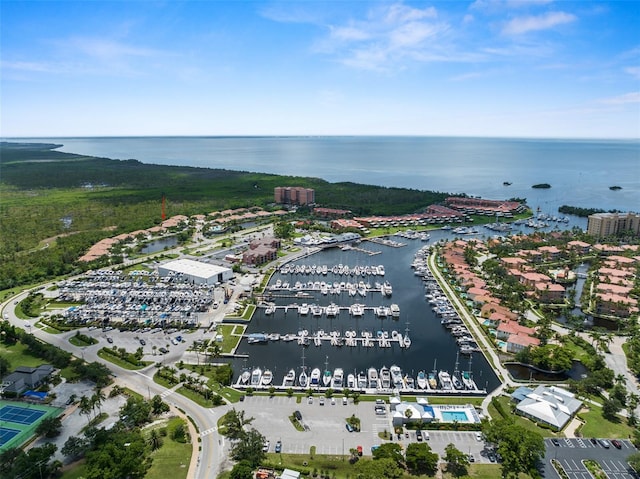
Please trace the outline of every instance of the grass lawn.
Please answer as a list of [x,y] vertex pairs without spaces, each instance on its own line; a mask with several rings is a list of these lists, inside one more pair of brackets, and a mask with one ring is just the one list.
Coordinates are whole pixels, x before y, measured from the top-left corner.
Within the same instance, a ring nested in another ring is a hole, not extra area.
[[[501,466],[497,464],[470,464],[467,475],[461,477],[458,479],[493,479],[501,477]],[[441,476],[445,479],[454,479],[454,476],[446,472]],[[521,473],[519,479],[531,478],[529,475]]]
[[612,422],[602,417],[601,407],[590,405],[590,409],[585,412],[580,412],[577,416],[586,422],[580,429],[581,434],[585,437],[628,438],[632,432],[632,428],[627,424],[625,419],[621,418],[618,422]]
[[[187,428],[186,422],[180,418],[172,418],[166,425],[168,432],[167,437],[162,437],[163,445],[157,450],[151,453],[152,465],[145,475],[145,479],[162,479],[166,478],[179,479],[186,477],[192,453],[192,443],[180,443],[171,439],[172,432],[179,424],[183,424]],[[165,427],[164,423],[157,427]]]
[[134,365],[126,361],[122,360],[116,356],[101,350],[97,352],[99,357],[125,369],[130,370],[138,370],[143,368],[147,366],[153,362],[147,361],[141,361],[139,366]]
[[86,465],[83,460],[77,464],[71,465],[71,467],[63,473],[60,479],[81,479],[86,477]]
[[[536,432],[540,434],[544,437],[561,437],[563,436],[549,429],[539,427],[532,421],[516,414],[511,414],[510,417],[512,417],[515,423],[523,427],[528,430]],[[510,398],[505,396],[501,396],[497,399],[502,405],[505,412],[509,413],[511,410]],[[501,416],[494,407],[490,404],[488,409],[489,413],[493,419],[500,418]]]
[[0,342],[0,354],[9,361],[12,369],[19,366],[36,367],[46,363],[46,360],[31,356],[28,352],[27,347],[20,343],[13,345],[7,345]]
[[[233,352],[242,338],[241,336],[246,328],[245,326],[238,326],[231,324],[221,325],[217,326],[217,334],[223,335],[223,341],[220,343],[216,343],[221,347],[222,353],[229,353]],[[240,329],[239,333],[235,332]]]
[[197,404],[203,407],[210,408],[214,407],[212,400],[206,400],[204,397],[185,387],[181,387],[176,390],[177,394],[178,393],[193,401]]

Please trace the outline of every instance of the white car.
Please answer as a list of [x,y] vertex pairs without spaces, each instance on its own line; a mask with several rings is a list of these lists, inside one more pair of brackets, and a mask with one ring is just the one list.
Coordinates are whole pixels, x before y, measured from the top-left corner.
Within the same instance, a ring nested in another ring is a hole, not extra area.
[[270,445],[270,441],[267,440],[264,444],[263,447],[263,452],[268,452],[269,450]]

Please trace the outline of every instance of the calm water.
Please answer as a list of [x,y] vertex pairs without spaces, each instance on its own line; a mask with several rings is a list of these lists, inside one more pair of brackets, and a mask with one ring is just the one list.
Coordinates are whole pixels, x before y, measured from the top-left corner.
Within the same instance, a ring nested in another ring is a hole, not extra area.
[[[416,251],[426,243],[416,240],[397,239],[407,246],[395,248],[364,242],[362,248],[383,253],[373,256],[355,251],[343,251],[333,248],[299,261],[299,264],[333,265],[342,263],[351,267],[384,264],[386,276],[352,277],[325,275],[275,275],[271,283],[279,279],[293,283],[297,281],[360,281],[373,283],[388,280],[393,286],[392,298],[384,298],[380,292],[370,292],[367,297],[329,294],[325,296],[318,292],[311,292],[312,298],[276,298],[275,303],[282,306],[294,303],[314,303],[326,306],[332,301],[339,305],[348,306],[356,302],[372,307],[397,303],[400,307],[400,319],[378,319],[371,310],[360,318],[354,318],[344,309],[336,318],[300,316],[294,308],[285,313],[282,309],[267,317],[262,309],[256,312],[246,333],[293,333],[306,328],[311,335],[322,328],[325,332],[355,330],[358,334],[365,329],[375,335],[378,330],[387,330],[390,338],[392,330],[403,333],[407,327],[413,344],[406,350],[393,343],[390,348],[333,346],[326,340],[321,346],[310,345],[304,348],[295,342],[270,342],[266,344],[249,344],[243,340],[237,352],[250,355],[249,359],[235,361],[236,369],[259,367],[271,369],[274,373],[274,384],[280,384],[288,369],[295,368],[300,371],[304,349],[304,362],[309,372],[314,366],[324,370],[326,361],[330,370],[340,367],[348,374],[374,367],[397,365],[406,373],[416,376],[419,370],[431,371],[434,367],[454,371],[457,347],[454,337],[442,326],[424,297],[425,291],[422,283],[410,267]],[[471,368],[478,387],[492,389],[498,386],[498,380],[485,359],[480,353],[473,353]],[[469,358],[466,356],[460,356],[459,370],[469,370]],[[432,235],[432,241],[437,240],[437,235]]]
[[[62,151],[119,159],[136,159],[146,163],[207,167],[290,175],[319,177],[332,182],[351,181],[358,183],[470,194],[495,199],[518,197],[527,198],[529,206],[554,214],[560,204],[576,206],[631,211],[640,211],[640,143],[636,140],[563,140],[424,137],[120,137],[115,138],[43,138],[15,141],[34,141],[64,144]],[[553,188],[545,190],[530,188],[536,183],[549,183]],[[621,186],[623,190],[609,191],[611,185]],[[504,181],[512,182],[512,186],[503,186]]]

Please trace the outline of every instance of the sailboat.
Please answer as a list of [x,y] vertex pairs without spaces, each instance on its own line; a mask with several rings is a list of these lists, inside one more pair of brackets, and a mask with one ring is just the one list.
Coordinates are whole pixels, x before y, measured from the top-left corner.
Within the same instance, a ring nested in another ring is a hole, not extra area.
[[328,368],[328,356],[326,356],[325,366],[325,370],[323,374],[322,379],[323,384],[325,387],[329,387],[331,383],[332,377],[332,373]]
[[302,370],[298,378],[298,380],[299,386],[304,388],[307,386],[308,382],[308,378],[304,361],[305,359],[304,353],[304,349],[303,348],[302,357]]

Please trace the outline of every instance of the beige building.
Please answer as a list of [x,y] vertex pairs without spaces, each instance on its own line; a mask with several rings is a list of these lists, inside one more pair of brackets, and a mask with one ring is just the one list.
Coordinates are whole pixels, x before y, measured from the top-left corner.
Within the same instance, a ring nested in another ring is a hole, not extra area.
[[274,197],[275,203],[282,204],[296,204],[300,205],[315,204],[315,191],[314,189],[299,187],[274,187]]
[[614,235],[628,231],[635,235],[640,235],[640,215],[636,213],[599,213],[588,216],[588,220],[587,233],[595,237],[604,237]]

